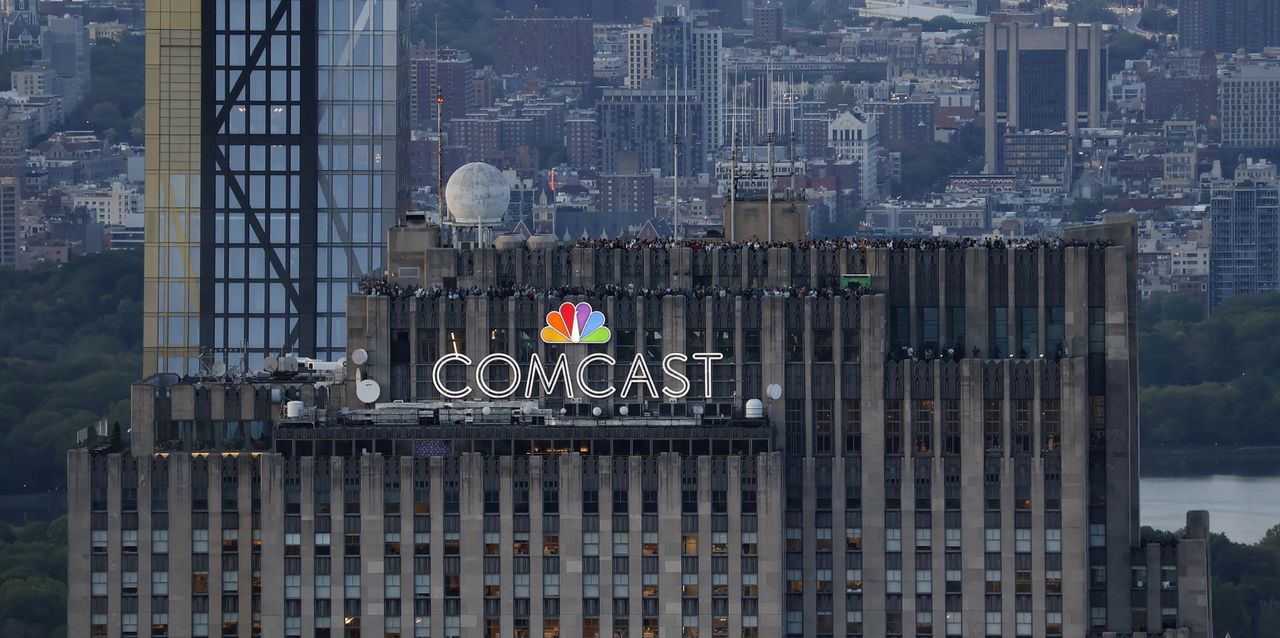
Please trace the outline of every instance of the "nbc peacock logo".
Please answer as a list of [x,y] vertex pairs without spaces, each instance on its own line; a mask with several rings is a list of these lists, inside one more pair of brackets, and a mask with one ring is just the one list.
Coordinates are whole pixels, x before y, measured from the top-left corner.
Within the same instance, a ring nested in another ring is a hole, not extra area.
[[546,318],[547,325],[541,329],[541,337],[544,342],[550,344],[585,343],[607,343],[611,337],[611,331],[605,325],[605,318],[602,312],[593,310],[589,303],[573,304],[565,301],[557,311],[549,312]]

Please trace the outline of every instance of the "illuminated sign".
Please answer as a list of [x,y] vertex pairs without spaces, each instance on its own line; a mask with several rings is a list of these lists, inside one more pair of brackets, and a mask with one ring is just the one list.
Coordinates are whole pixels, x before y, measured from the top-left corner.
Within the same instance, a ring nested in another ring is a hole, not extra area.
[[[514,357],[504,353],[493,353],[479,360],[474,369],[473,383],[463,386],[446,384],[445,372],[449,365],[472,366],[474,360],[462,353],[446,354],[435,361],[431,376],[436,392],[448,399],[463,399],[475,390],[491,399],[508,399],[520,392],[524,398],[534,398],[536,389],[548,395],[558,394],[565,398],[607,399],[616,395],[621,398],[636,397],[679,399],[688,396],[693,384],[683,368],[691,360],[700,362],[703,367],[702,398],[711,397],[712,363],[724,358],[720,353],[669,353],[662,358],[663,387],[659,390],[643,354],[637,353],[629,363],[628,371],[620,389],[612,383],[612,369],[618,362],[606,352],[593,352],[581,357],[571,369],[568,353],[561,351],[548,371],[537,353],[532,355],[524,368]],[[548,314],[541,335],[542,341],[548,345],[573,344],[607,344],[612,336],[602,312],[594,310],[588,303],[566,303]],[[488,371],[494,366],[506,367],[510,372],[505,387],[494,387],[490,384]],[[605,366],[604,382],[592,383],[588,377],[592,366]]]

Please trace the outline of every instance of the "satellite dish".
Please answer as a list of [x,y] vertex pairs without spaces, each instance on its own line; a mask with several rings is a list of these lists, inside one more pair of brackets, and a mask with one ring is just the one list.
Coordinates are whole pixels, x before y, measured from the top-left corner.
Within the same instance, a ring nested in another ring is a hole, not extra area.
[[600,417],[602,414],[602,409],[598,406],[597,406],[592,409],[593,416]]
[[771,400],[775,400],[779,399],[782,395],[782,387],[778,384],[770,384],[767,388],[767,395]]
[[273,356],[269,356],[264,359],[263,366],[264,370],[268,372],[274,372],[278,370],[280,366],[279,358]]
[[358,399],[362,402],[368,404],[376,402],[380,395],[380,387],[378,383],[370,378],[362,381],[357,385],[356,394]]
[[358,348],[351,353],[350,360],[355,366],[363,366],[368,360],[368,354],[366,350],[362,348]]
[[619,412],[621,416],[627,416],[629,413],[629,408],[624,405],[619,408]]
[[216,377],[220,377],[224,376],[227,372],[227,366],[225,362],[218,361],[212,364],[211,369],[211,374]]
[[490,415],[492,411],[490,406],[484,406],[482,409],[482,414],[486,416]]

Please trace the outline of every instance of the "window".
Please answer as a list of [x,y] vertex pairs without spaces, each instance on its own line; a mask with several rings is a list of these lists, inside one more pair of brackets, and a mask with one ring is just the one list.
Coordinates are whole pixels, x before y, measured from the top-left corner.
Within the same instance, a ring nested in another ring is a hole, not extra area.
[[902,593],[902,574],[901,570],[895,569],[888,569],[886,572],[886,593]]
[[1106,525],[1094,523],[1089,525],[1089,547],[1106,547]]
[[1061,552],[1061,542],[1062,534],[1061,529],[1047,528],[1045,531],[1045,552]]

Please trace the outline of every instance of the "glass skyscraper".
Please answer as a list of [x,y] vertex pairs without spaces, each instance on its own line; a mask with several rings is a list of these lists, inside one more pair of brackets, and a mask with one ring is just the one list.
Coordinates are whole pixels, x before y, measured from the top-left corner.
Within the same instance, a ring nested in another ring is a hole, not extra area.
[[148,9],[147,191],[148,195],[145,372],[189,373],[214,362],[258,367],[267,354],[290,352],[321,358],[341,357],[345,335],[343,300],[359,277],[380,267],[382,238],[407,200],[407,154],[398,146],[397,133],[408,121],[401,94],[407,87],[406,43],[398,27],[406,23],[406,4],[392,0],[215,0],[211,2],[167,2]]

